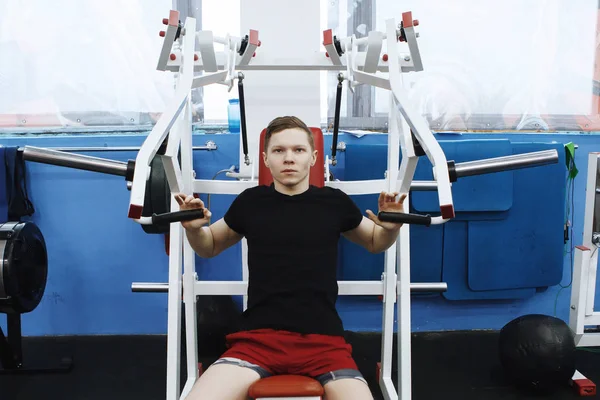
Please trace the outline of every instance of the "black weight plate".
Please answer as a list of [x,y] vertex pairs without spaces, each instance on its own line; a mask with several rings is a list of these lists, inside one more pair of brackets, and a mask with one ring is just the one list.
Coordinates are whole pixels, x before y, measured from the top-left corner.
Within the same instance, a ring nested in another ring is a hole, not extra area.
[[40,303],[44,294],[47,280],[48,266],[47,251],[44,238],[40,230],[33,222],[10,222],[0,225],[0,313],[27,313],[33,311]]
[[[145,217],[150,217],[154,214],[162,214],[168,212],[170,205],[170,191],[163,163],[160,155],[156,154],[151,163],[151,172],[150,177],[146,184],[146,190],[145,194],[144,207],[141,215]],[[154,234],[168,233],[170,228],[168,223],[162,224],[142,225],[143,230],[147,233]]]

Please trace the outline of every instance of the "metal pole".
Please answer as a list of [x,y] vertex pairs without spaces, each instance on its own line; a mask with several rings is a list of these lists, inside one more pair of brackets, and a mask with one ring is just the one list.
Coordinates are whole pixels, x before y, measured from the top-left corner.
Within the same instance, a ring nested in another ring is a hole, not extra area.
[[132,292],[136,292],[157,293],[168,293],[168,283],[132,283]]
[[[410,283],[411,292],[415,293],[434,292],[443,292],[447,291],[447,283],[443,282],[433,282],[429,283]],[[168,283],[132,283],[132,292],[136,292],[155,293],[164,293],[168,292]]]
[[413,191],[436,191],[437,189],[437,182],[435,181],[414,181],[414,179],[411,183],[410,190]]
[[28,146],[23,147],[23,156],[24,160],[66,167],[121,176],[126,176],[127,170],[127,162],[118,161],[83,155],[74,154],[43,148]]
[[411,293],[422,292],[443,292],[447,291],[447,283],[443,282],[433,282],[429,283],[410,283]]
[[[47,149],[59,151],[70,152],[101,152],[124,151],[139,151],[141,147],[137,146],[79,146],[75,147],[51,147]],[[195,150],[217,150],[217,146],[213,141],[208,141],[205,146],[193,146],[192,149]],[[18,150],[23,152],[23,147]]]
[[469,176],[491,173],[524,168],[539,166],[558,162],[558,152],[554,150],[541,151],[515,155],[458,163],[455,166],[455,171],[458,178]]

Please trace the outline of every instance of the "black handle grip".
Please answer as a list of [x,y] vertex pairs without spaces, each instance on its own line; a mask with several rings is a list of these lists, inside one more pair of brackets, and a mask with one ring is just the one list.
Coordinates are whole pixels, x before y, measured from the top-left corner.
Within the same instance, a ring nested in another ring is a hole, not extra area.
[[191,210],[186,210],[166,213],[160,214],[152,214],[152,224],[164,224],[168,223],[186,221],[203,218],[204,214],[202,209],[195,209]]
[[378,215],[379,220],[383,222],[403,223],[410,224],[430,226],[431,224],[431,216],[427,215],[413,214],[406,213],[388,212],[379,212]]

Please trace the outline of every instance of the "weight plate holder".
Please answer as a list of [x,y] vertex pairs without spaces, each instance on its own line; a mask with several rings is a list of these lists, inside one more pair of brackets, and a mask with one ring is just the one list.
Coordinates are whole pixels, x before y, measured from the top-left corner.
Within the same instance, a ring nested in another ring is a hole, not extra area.
[[46,288],[48,269],[48,261],[46,244],[43,235],[37,226],[31,222],[7,222],[0,225],[0,313],[13,313],[24,314],[32,311],[38,306],[42,299]]
[[[142,214],[143,217],[150,217],[154,214],[162,214],[169,211],[171,198],[171,194],[161,156],[157,153],[151,163],[151,170],[150,177],[146,184],[146,189],[144,199],[144,204]],[[142,225],[142,228],[146,233],[153,234],[169,233],[170,227],[170,223],[160,224],[155,223],[150,225]]]

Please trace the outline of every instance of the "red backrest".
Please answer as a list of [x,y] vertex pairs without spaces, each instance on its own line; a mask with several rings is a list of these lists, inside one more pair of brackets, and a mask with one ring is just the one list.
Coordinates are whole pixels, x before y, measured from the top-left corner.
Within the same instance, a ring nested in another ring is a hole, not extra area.
[[[315,165],[311,167],[309,175],[309,181],[311,185],[319,187],[324,187],[324,165],[325,161],[324,156],[324,152],[323,135],[321,129],[312,127],[311,130],[313,135],[315,150],[317,150],[317,159]],[[266,129],[263,129],[260,135],[259,148],[259,164],[258,179],[259,185],[264,185],[269,186],[273,181],[269,168],[265,165],[262,154],[263,152]]]

